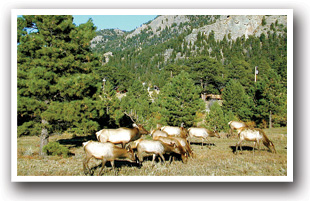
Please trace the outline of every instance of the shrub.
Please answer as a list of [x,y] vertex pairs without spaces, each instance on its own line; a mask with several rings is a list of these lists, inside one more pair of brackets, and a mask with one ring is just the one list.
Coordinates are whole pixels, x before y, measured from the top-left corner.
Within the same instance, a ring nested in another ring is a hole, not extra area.
[[68,157],[68,156],[70,152],[68,148],[62,145],[61,145],[57,142],[51,142],[49,143],[43,147],[43,152],[47,154],[47,155],[51,155],[56,156],[56,155],[61,156]]

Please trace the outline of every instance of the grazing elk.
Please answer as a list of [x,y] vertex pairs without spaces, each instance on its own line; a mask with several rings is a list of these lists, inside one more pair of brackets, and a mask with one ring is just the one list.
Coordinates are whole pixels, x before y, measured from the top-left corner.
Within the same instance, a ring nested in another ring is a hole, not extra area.
[[113,170],[115,168],[114,161],[118,159],[123,159],[127,160],[131,162],[135,162],[135,155],[132,149],[129,147],[126,149],[120,148],[113,144],[108,142],[106,143],[97,142],[93,141],[88,141],[83,143],[83,147],[86,154],[86,156],[83,162],[83,169],[86,176],[89,171],[89,168],[88,164],[89,160],[93,157],[97,159],[102,160],[102,167],[99,173],[100,176],[104,168],[106,161],[110,161]]
[[187,139],[180,137],[172,137],[175,139],[179,141],[179,142],[186,152],[189,158],[190,157],[195,157],[194,153],[191,148],[190,145],[189,141]]
[[[188,154],[184,148],[179,141],[180,140],[178,140],[173,137],[163,137],[160,136],[156,137],[156,140],[158,140],[166,144],[175,144],[177,149],[179,149],[179,153],[180,153],[182,160],[183,163],[187,163]],[[171,157],[170,155],[170,163],[171,161],[172,155]]]
[[187,130],[182,126],[181,127],[169,126],[165,126],[161,128],[161,132],[162,131],[166,132],[169,136],[175,136],[180,137],[187,138],[188,136]]
[[233,136],[233,130],[237,130],[238,134],[239,134],[240,130],[245,127],[246,127],[246,124],[243,122],[234,121],[230,121],[228,124],[230,128],[230,136]]
[[142,164],[143,159],[143,155],[144,153],[153,155],[152,165],[154,165],[155,157],[159,155],[162,160],[162,162],[165,162],[165,159],[163,155],[167,153],[174,153],[181,154],[180,151],[180,149],[175,145],[177,144],[167,144],[162,142],[158,140],[144,140],[140,139],[137,145],[138,157],[140,165]]
[[254,128],[241,128],[239,134],[239,140],[236,145],[236,155],[238,151],[238,147],[240,147],[242,153],[242,148],[241,144],[243,140],[252,141],[254,142],[253,153],[254,156],[254,150],[257,143],[258,151],[259,149],[260,142],[264,142],[263,143],[271,152],[276,153],[275,147],[273,143],[268,138],[265,133],[262,129]]
[[[183,148],[187,154],[188,157],[193,157],[194,155],[192,149],[190,148],[190,144],[186,138],[181,137],[177,137],[173,136],[174,137],[170,137],[176,139],[180,144]],[[161,137],[169,137],[169,135],[165,132],[157,129],[152,132],[152,137],[154,140],[158,140],[160,136]]]
[[189,136],[192,138],[192,137],[201,138],[202,140],[202,147],[203,145],[203,141],[205,140],[209,142],[208,137],[215,137],[213,136],[220,138],[219,133],[216,131],[211,131],[205,128],[202,128],[192,127],[188,129]]
[[121,144],[123,149],[128,142],[136,140],[140,138],[142,134],[148,134],[148,131],[141,125],[136,125],[134,122],[133,127],[134,128],[126,128],[108,129],[103,129],[97,132],[96,131],[96,136],[99,142],[110,142],[114,144]]

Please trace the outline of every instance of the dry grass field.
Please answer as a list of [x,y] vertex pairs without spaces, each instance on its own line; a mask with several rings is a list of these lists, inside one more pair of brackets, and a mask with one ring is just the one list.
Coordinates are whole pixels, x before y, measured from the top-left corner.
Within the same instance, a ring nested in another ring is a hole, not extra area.
[[[151,157],[146,157],[141,168],[136,164],[123,161],[116,161],[115,164],[117,168],[113,171],[108,161],[102,175],[117,176],[287,176],[287,132],[286,128],[274,128],[272,129],[265,129],[266,134],[276,147],[277,154],[270,153],[262,144],[259,151],[255,150],[255,154],[253,157],[253,142],[242,142],[243,153],[238,155],[234,154],[236,144],[238,140],[236,137],[228,138],[210,138],[211,145],[206,143],[202,146],[200,139],[191,139],[191,146],[196,155],[196,158],[190,158],[186,164],[177,159],[170,164],[169,162],[164,163],[156,162],[155,166],[151,166]],[[43,158],[38,155],[39,149],[39,137],[31,136],[17,138],[17,172],[17,176],[84,176],[82,161],[85,155],[82,146],[82,142],[92,139],[95,136],[82,137],[65,134],[63,135],[54,135],[50,137],[50,142],[57,141],[61,144],[69,147],[72,154],[66,158],[59,156],[47,156]],[[94,171],[94,175],[98,176],[101,166],[101,161],[95,159],[91,159],[90,165]]]

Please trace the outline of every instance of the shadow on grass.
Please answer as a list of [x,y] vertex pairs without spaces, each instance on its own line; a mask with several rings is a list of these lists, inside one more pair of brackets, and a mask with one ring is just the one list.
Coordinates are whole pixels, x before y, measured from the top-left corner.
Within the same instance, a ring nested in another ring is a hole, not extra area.
[[70,139],[61,139],[57,141],[59,143],[63,145],[68,145],[71,147],[69,148],[78,147],[82,146],[82,143],[87,141],[92,140],[96,141],[97,140],[95,136],[91,135],[87,136],[76,136]]
[[[240,146],[242,147],[242,151],[253,151],[253,147],[249,146]],[[230,148],[231,148],[233,153],[236,153],[236,146],[230,146]],[[239,146],[238,150],[241,151],[241,149]]]
[[203,146],[217,146],[213,143],[208,143],[194,142],[190,142],[190,145],[194,145]]
[[[115,163],[115,171],[118,172],[120,168],[124,167],[136,167],[140,168],[141,166],[140,167],[139,163],[134,162],[124,161],[118,160],[120,161],[115,160],[114,165]],[[106,162],[105,166],[100,176],[105,175],[103,174],[109,171],[112,171],[112,166],[110,162]],[[89,174],[90,176],[94,176],[94,173],[96,169],[100,169],[98,170],[100,171],[102,167],[102,163],[99,164],[95,166],[90,168]]]

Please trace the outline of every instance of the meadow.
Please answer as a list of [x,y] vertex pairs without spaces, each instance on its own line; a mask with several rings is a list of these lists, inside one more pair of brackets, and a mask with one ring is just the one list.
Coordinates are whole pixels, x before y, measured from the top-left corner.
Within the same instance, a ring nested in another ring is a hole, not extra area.
[[[194,176],[287,176],[287,128],[273,128],[271,129],[264,129],[269,139],[274,143],[277,154],[270,153],[268,149],[261,144],[260,151],[255,149],[255,154],[253,157],[253,142],[243,142],[242,145],[243,150],[242,154],[235,154],[235,148],[238,138],[234,136],[229,138],[218,138],[214,137],[210,138],[210,143],[201,144],[201,140],[192,138],[190,139],[192,148],[196,156],[195,158],[190,158],[185,165],[182,161],[177,159],[171,162],[161,163],[157,160],[154,166],[151,163],[151,157],[146,157],[141,168],[137,164],[124,161],[115,161],[116,169],[112,171],[108,161],[104,170],[102,176]],[[64,134],[62,135],[54,135],[50,136],[50,142],[56,141],[69,148],[71,153],[68,157],[56,156],[47,156],[43,157],[39,156],[39,137],[35,136],[25,136],[17,138],[17,176],[85,176],[83,170],[83,161],[85,154],[81,143],[91,139],[95,140],[95,135],[83,136],[77,136],[70,134]],[[89,164],[94,171],[94,175],[97,176],[101,167],[101,161],[92,158]]]

